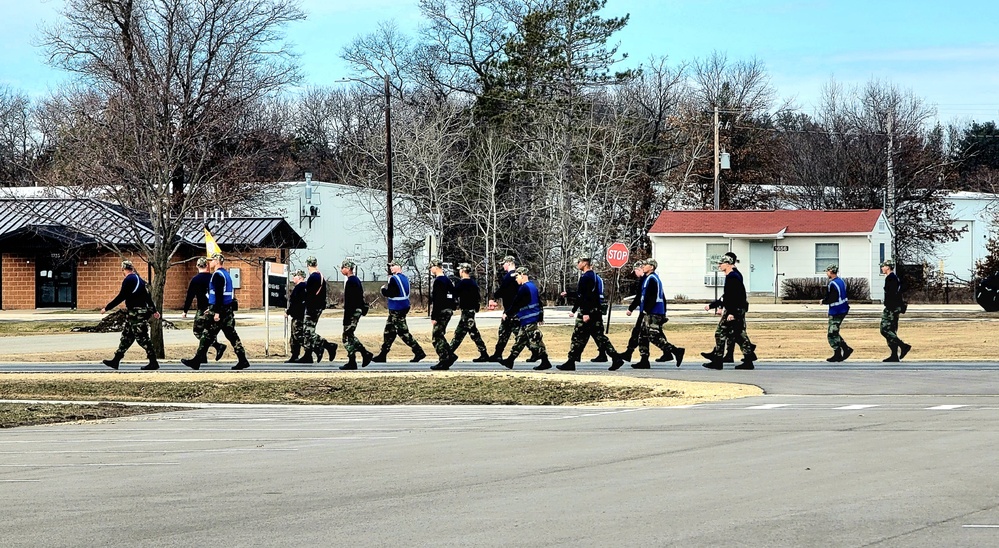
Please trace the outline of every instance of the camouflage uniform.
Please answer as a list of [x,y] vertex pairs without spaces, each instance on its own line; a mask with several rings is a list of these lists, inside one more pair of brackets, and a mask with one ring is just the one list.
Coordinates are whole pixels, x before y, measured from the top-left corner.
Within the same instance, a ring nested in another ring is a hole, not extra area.
[[889,309],[886,307],[882,313],[880,325],[880,332],[890,346],[901,346],[905,344],[897,335],[899,317],[901,313],[901,308],[899,307]]
[[539,356],[547,356],[547,351],[545,346],[540,328],[538,323],[532,323],[520,327],[516,340],[511,350],[511,354],[507,359],[511,361],[515,360],[522,350],[526,347],[533,353]]
[[467,334],[474,343],[481,354],[487,354],[487,349],[475,322],[476,310],[462,310],[460,318],[454,332],[453,339],[450,346],[452,352],[457,349]]
[[125,324],[122,331],[120,341],[116,353],[124,355],[133,342],[137,342],[142,349],[146,352],[147,356],[155,356],[148,333],[148,318],[151,314],[151,309],[144,307],[128,308]]
[[581,355],[590,337],[592,337],[598,348],[601,352],[606,352],[611,354],[615,354],[615,349],[607,336],[604,332],[602,317],[599,312],[591,313],[588,322],[583,321],[583,311],[578,311],[576,318],[570,344],[569,359],[581,361]]
[[835,350],[843,349],[844,342],[840,334],[840,328],[842,323],[846,316],[845,314],[829,316],[828,320],[827,337],[828,342],[831,348]]
[[[730,311],[725,310],[723,314],[715,333],[716,344],[713,353],[719,356],[723,356],[727,344],[731,341],[738,345],[743,353],[754,352],[756,347],[749,339],[745,317],[745,312],[740,310]],[[728,315],[732,315],[734,319],[730,321],[727,319]]]
[[640,355],[644,358],[650,357],[650,343],[658,347],[665,353],[672,353],[676,347],[668,342],[663,330],[663,326],[668,320],[665,315],[653,314],[643,314],[641,319],[642,329],[638,339],[638,348]]
[[210,310],[206,313],[207,317],[207,323],[205,331],[202,335],[196,356],[205,357],[207,350],[216,340],[220,330],[231,343],[233,349],[237,356],[245,356],[245,350],[235,329],[236,320],[231,307],[225,307],[219,314],[219,321],[214,321],[214,314]]
[[410,332],[406,320],[408,310],[389,311],[383,334],[383,343],[381,349],[382,354],[387,354],[395,340],[397,335],[403,342],[417,353],[421,353],[422,349]]
[[359,309],[354,311],[349,318],[343,329],[342,341],[349,356],[353,356],[357,352],[366,352],[366,349],[356,335],[356,331],[359,321],[362,316],[362,311]]
[[305,325],[305,319],[290,318],[290,339],[289,343],[292,354],[297,355],[303,347],[307,348],[305,341],[306,334]]
[[452,355],[451,346],[446,339],[446,333],[447,327],[453,315],[453,311],[449,309],[446,309],[435,312],[436,320],[432,329],[432,344],[439,358],[443,359]]
[[496,348],[501,350],[506,347],[513,334],[515,341],[519,335],[519,332],[521,328],[519,321],[515,316],[500,321],[498,332],[498,337],[496,345]]
[[317,333],[316,329],[318,321],[322,313],[322,310],[309,310],[306,314],[301,324],[301,329],[302,347],[307,351],[311,351],[315,352],[329,345],[328,341]]

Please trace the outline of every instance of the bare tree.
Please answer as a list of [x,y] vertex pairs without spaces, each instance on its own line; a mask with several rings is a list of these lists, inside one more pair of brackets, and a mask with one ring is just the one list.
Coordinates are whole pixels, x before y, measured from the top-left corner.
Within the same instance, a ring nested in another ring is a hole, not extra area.
[[[305,18],[296,0],[102,0],[67,0],[62,10],[62,24],[44,30],[42,41],[52,65],[77,75],[77,87],[63,91],[58,100],[65,108],[66,125],[60,128],[59,156],[67,161],[61,177],[78,185],[85,193],[94,188],[104,189],[119,203],[147,218],[155,234],[151,242],[137,237],[135,245],[153,268],[152,293],[156,305],[161,307],[166,274],[182,241],[177,237],[186,215],[193,210],[228,209],[265,188],[250,178],[241,177],[247,152],[241,129],[250,109],[300,78],[295,56],[285,48],[283,29],[287,23]],[[154,324],[153,341],[162,356],[162,331]]]

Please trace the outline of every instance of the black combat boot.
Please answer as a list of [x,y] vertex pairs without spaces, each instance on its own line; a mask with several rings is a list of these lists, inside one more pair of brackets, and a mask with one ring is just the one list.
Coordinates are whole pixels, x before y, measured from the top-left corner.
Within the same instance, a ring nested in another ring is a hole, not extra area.
[[412,363],[417,363],[426,357],[426,354],[422,348],[418,347],[414,352],[414,357],[409,361]]
[[480,352],[480,353],[479,357],[473,359],[472,362],[479,363],[484,363],[492,361],[492,358],[485,352]]
[[310,352],[315,354],[315,363],[321,362],[325,348],[322,342],[317,349],[314,349]]
[[212,345],[216,352],[214,360],[216,361],[220,361],[227,348],[227,345],[217,342]]
[[840,348],[835,348],[834,355],[826,359],[827,362],[839,362],[843,361],[843,355]]
[[723,356],[716,354],[712,351],[713,352],[702,352],[701,355],[709,361],[701,365],[706,368],[715,370],[719,370],[723,369]]
[[680,367],[684,357],[685,353],[685,348],[675,347],[672,350],[672,354],[676,361],[676,367]]
[[631,365],[632,368],[637,369],[651,369],[651,364],[648,356],[642,356],[639,361]]
[[891,355],[889,357],[882,360],[884,362],[899,362],[900,360],[898,353],[899,347],[893,344],[889,346],[891,351]]
[[850,347],[844,342],[843,347],[842,360],[839,361],[844,361],[851,356],[854,351],[854,349]]
[[291,349],[292,355],[283,363],[295,363],[299,357],[300,353],[300,346],[293,346]]
[[654,360],[658,363],[662,363],[670,361],[674,358],[673,353],[667,350],[660,357]]
[[904,357],[908,354],[912,347],[909,345],[905,343],[901,343],[899,347],[899,360],[904,359]]
[[248,361],[246,357],[245,352],[239,352],[237,355],[238,359],[237,363],[230,369],[237,370],[241,370],[250,367],[250,363]]
[[619,353],[611,351],[610,356],[612,360],[611,370],[615,370],[620,368],[625,362],[622,355]]
[[103,364],[115,370],[119,369],[120,362],[124,355],[123,353],[118,353],[116,352],[113,358],[108,360],[102,360]]
[[501,358],[496,361],[503,366],[508,369],[513,369],[514,365],[514,357],[512,356],[505,359]]
[[293,363],[302,364],[310,364],[314,363],[313,354],[313,350],[306,348],[302,356]]
[[195,370],[199,370],[201,365],[207,362],[207,356],[203,354],[196,354],[193,358],[181,360],[182,364],[190,368]]
[[153,353],[147,356],[149,361],[146,365],[139,368],[142,370],[155,370],[159,369],[159,365],[156,357]]
[[338,368],[341,370],[357,370],[358,366],[356,361],[356,357],[354,355],[350,355],[347,362],[343,365]]
[[338,350],[338,345],[333,342],[325,342],[325,349],[327,353],[328,357],[328,361],[332,362],[335,358]]
[[365,367],[373,361],[374,355],[370,352],[366,350],[362,350],[361,353],[362,358],[362,362],[361,367]]
[[632,347],[628,347],[624,352],[620,354],[623,360],[627,362],[631,362],[632,361],[633,353],[635,349]]
[[608,361],[609,361],[607,354],[602,350],[600,350],[599,354],[594,358],[590,361],[592,362],[599,363],[604,363]]
[[570,356],[566,362],[562,364],[556,366],[556,369],[564,371],[576,371],[576,366],[577,360]]
[[552,365],[549,360],[549,358],[546,354],[541,356],[541,363],[533,368],[535,370],[544,370],[551,369]]
[[747,357],[742,360],[740,364],[735,366],[734,369],[743,370],[751,370],[755,369],[754,360],[750,359]]
[[387,356],[387,351],[382,351],[378,354],[373,356],[369,361],[377,363],[382,363],[386,362]]
[[540,359],[540,357],[536,352],[532,351],[530,356],[529,357],[526,361],[529,363],[538,362]]

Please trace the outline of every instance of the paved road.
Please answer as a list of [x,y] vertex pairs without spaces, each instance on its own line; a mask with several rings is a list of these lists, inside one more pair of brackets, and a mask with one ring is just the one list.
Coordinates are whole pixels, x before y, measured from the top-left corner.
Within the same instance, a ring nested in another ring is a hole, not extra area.
[[[0,433],[0,474],[4,515],[0,525],[3,546],[933,546],[999,546],[999,507],[995,449],[999,442],[999,373],[995,364],[848,364],[789,363],[768,365],[756,371],[706,371],[697,366],[622,373],[672,378],[738,380],[764,386],[767,396],[680,408],[632,409],[524,407],[338,407],[222,406],[95,423],[21,428]],[[588,366],[581,374],[606,374]]]

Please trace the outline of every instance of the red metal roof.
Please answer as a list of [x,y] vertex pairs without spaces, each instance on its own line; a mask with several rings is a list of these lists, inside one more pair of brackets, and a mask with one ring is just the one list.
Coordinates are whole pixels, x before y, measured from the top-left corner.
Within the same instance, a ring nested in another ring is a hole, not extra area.
[[873,231],[882,211],[878,209],[859,210],[725,210],[663,211],[650,230],[649,234],[775,234],[786,228],[786,234],[818,234],[867,233]]

